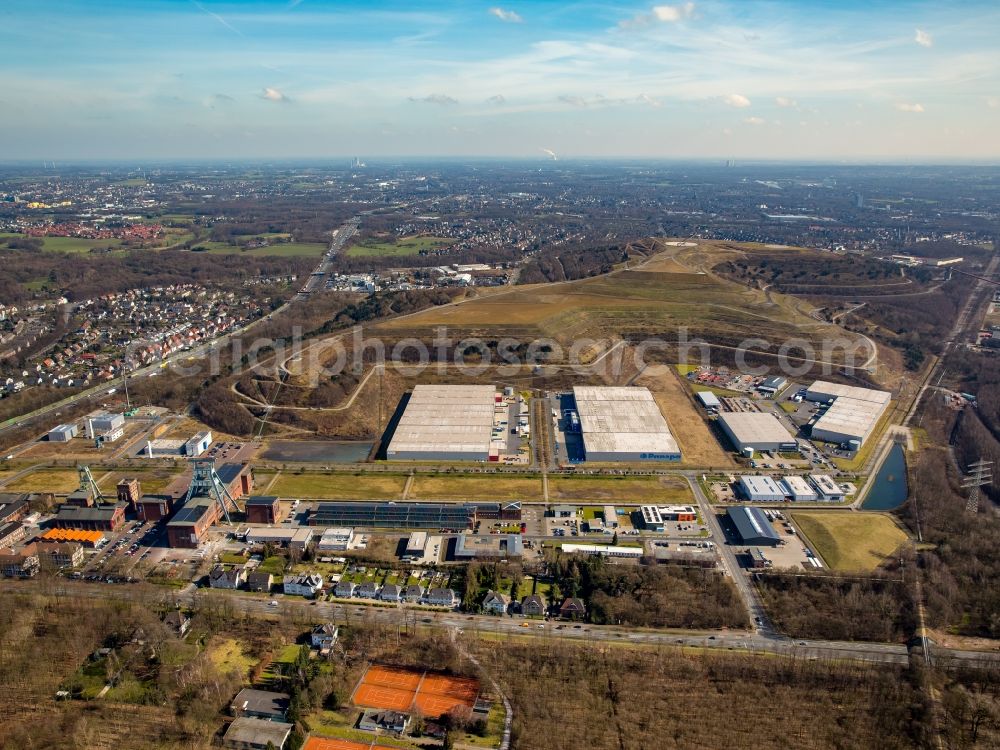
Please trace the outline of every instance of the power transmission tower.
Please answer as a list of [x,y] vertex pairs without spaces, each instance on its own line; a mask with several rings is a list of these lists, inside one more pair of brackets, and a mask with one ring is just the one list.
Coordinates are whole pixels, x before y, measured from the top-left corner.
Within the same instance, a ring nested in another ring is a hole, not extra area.
[[969,466],[969,472],[965,477],[962,486],[969,490],[969,495],[967,500],[966,511],[977,514],[980,494],[980,488],[992,484],[992,461],[979,460]]

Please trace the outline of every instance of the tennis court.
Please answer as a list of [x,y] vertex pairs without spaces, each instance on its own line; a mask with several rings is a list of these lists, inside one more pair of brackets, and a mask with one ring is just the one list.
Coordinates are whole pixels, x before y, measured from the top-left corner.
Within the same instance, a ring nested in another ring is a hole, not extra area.
[[393,748],[381,745],[372,745],[368,743],[360,743],[348,740],[314,737],[310,737],[301,750],[398,750],[398,748]]
[[410,712],[417,708],[425,717],[437,718],[459,704],[472,708],[479,693],[479,680],[469,677],[458,677],[406,668],[372,666],[364,674],[355,689],[352,700],[355,705],[386,710]]

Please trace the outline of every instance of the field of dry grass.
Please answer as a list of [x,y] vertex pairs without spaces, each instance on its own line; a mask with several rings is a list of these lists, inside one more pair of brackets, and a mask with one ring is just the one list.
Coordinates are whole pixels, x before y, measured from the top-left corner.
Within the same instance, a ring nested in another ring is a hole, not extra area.
[[832,569],[840,571],[871,571],[879,566],[907,540],[907,535],[887,513],[845,511],[814,512],[798,511],[791,514],[792,519],[823,559]]
[[[355,474],[282,473],[268,488],[267,492],[280,497],[295,498],[359,499],[363,500],[374,499],[396,500],[400,498],[405,482],[405,477],[397,475]],[[262,474],[258,478],[262,486],[266,486],[272,475]]]
[[529,478],[498,476],[417,476],[408,495],[409,500],[468,500],[472,501],[513,500],[540,500],[542,496],[542,484],[540,478]]
[[682,455],[682,464],[687,466],[729,468],[736,466],[732,458],[712,433],[704,419],[695,407],[688,389],[681,381],[673,368],[666,366],[648,367],[635,383],[648,387],[666,418],[672,433],[680,446]]
[[690,488],[684,480],[676,477],[581,477],[550,477],[548,481],[549,499],[595,503],[636,504],[654,503],[671,504],[692,503],[693,498]]
[[79,484],[78,473],[73,469],[42,469],[30,473],[6,485],[4,490],[15,492],[48,492],[56,494],[68,494],[77,488]]

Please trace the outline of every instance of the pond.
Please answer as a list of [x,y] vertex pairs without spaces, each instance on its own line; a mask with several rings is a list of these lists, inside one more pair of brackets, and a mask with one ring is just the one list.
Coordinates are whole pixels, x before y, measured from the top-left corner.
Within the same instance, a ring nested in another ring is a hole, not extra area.
[[908,492],[905,453],[902,445],[897,443],[893,446],[874,479],[873,484],[862,505],[862,509],[869,510],[894,510],[900,506],[907,500]]
[[374,445],[372,442],[338,441],[286,441],[276,440],[269,442],[266,449],[261,455],[261,459],[273,461],[331,463],[333,464],[358,463],[366,461]]

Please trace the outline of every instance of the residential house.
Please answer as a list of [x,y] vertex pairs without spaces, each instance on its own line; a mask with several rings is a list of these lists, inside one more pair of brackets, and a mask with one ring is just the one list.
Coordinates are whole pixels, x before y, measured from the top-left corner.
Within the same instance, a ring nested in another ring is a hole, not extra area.
[[32,543],[22,547],[18,550],[11,549],[0,552],[0,574],[8,578],[31,578],[37,575],[40,565],[36,545]]
[[26,535],[26,528],[19,522],[12,522],[4,524],[0,524],[0,548],[11,546],[23,540]]
[[364,582],[357,586],[355,591],[355,595],[360,598],[374,599],[377,598],[378,590],[378,586],[373,582]]
[[317,574],[303,574],[284,578],[283,586],[283,590],[286,595],[300,595],[306,597],[312,597],[322,590],[323,582],[323,578]]
[[336,585],[334,589],[334,595],[339,598],[350,598],[354,596],[356,587],[354,583],[346,580],[341,580]]
[[385,584],[382,588],[379,594],[379,599],[383,601],[394,602],[399,602],[401,598],[401,591],[400,586],[393,584]]
[[502,615],[506,613],[510,603],[509,597],[503,594],[491,590],[487,592],[486,596],[483,602],[482,608],[485,613],[490,614]]
[[246,576],[246,587],[248,591],[259,592],[269,593],[273,585],[274,578],[271,573],[255,570]]
[[546,603],[544,598],[540,595],[536,594],[532,594],[523,598],[521,605],[521,610],[523,615],[532,617],[539,616],[544,616],[546,612]]
[[249,717],[241,717],[234,720],[227,729],[224,735],[222,743],[224,747],[233,750],[282,750],[294,726],[292,724]]
[[286,693],[266,691],[246,688],[240,691],[233,700],[229,708],[234,717],[249,717],[263,719],[271,721],[285,721],[290,705],[290,695]]
[[560,617],[564,619],[576,620],[580,620],[584,618],[586,614],[586,608],[584,603],[581,599],[574,597],[567,597],[560,606],[559,613]]
[[41,568],[49,570],[57,570],[76,567],[83,562],[84,554],[82,545],[71,542],[37,542],[36,547]]
[[431,588],[427,595],[427,600],[430,605],[450,607],[454,607],[458,602],[454,591],[447,588]]
[[373,709],[366,709],[362,714],[357,725],[359,729],[373,732],[377,731],[401,734],[407,730],[411,720],[409,715],[397,711]]
[[329,622],[315,626],[311,634],[311,645],[321,651],[332,647],[337,642],[339,631],[338,627]]
[[240,588],[245,579],[245,568],[241,565],[237,565],[230,568],[225,568],[222,564],[217,564],[211,570],[209,574],[209,582],[211,588],[234,590]]
[[423,598],[425,591],[421,585],[417,584],[409,584],[403,588],[401,596],[403,601],[411,603],[418,603]]

